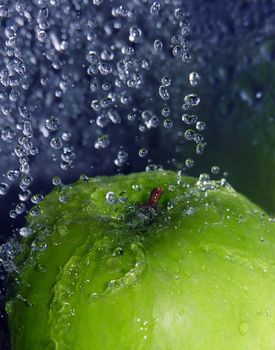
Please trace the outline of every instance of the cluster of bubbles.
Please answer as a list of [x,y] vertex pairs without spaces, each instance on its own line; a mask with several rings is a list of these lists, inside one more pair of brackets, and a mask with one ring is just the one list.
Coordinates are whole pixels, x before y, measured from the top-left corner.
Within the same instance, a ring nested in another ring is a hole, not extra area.
[[[201,155],[204,151],[206,144],[202,134],[206,126],[192,111],[201,102],[196,90],[200,82],[200,74],[190,68],[191,57],[188,46],[190,31],[189,10],[187,4],[177,0],[155,1],[134,0],[130,1],[89,0],[57,0],[9,1],[1,0],[0,5],[1,32],[0,37],[0,131],[1,168],[0,195],[4,196],[9,192],[9,188],[18,186],[18,201],[10,211],[10,217],[14,219],[28,211],[29,203],[37,204],[43,200],[43,195],[34,193],[31,186],[42,178],[51,179],[54,185],[61,185],[60,176],[69,178],[66,173],[79,175],[82,170],[93,169],[95,174],[137,170],[152,170],[164,165],[155,143],[166,139],[174,129],[183,142],[195,142],[195,153]],[[190,169],[195,163],[189,157],[185,162],[185,167]],[[19,232],[22,237],[29,236],[29,230],[22,228]],[[31,215],[39,215],[39,210],[32,210]],[[62,195],[59,201],[66,202]]]

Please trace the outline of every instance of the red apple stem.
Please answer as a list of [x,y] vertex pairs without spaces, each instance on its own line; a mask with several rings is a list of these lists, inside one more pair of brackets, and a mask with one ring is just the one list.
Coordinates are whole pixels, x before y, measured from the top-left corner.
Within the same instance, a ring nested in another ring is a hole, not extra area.
[[153,188],[153,190],[152,190],[148,200],[145,204],[142,205],[142,208],[146,208],[150,207],[156,209],[157,206],[160,201],[162,195],[164,191],[164,189],[160,187],[156,187],[158,188]]

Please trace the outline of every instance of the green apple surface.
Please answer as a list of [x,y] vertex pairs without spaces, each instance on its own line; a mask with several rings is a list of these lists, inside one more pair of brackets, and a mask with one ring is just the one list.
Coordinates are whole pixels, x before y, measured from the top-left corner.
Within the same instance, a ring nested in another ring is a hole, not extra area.
[[[114,350],[214,350],[275,349],[275,226],[261,210],[225,183],[179,176],[173,172],[157,171],[124,176],[102,177],[81,180],[71,186],[61,187],[49,194],[40,206],[41,216],[27,219],[33,234],[22,242],[21,252],[17,259],[18,271],[13,277],[12,288],[7,306],[11,336],[11,350]],[[164,191],[157,209],[142,207],[154,187],[162,187]],[[57,197],[66,198],[66,203],[59,202]]]

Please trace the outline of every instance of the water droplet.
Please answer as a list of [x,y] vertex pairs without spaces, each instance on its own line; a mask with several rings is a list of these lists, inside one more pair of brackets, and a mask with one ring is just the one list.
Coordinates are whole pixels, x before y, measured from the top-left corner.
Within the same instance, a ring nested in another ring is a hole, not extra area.
[[108,192],[106,195],[106,200],[109,204],[113,204],[112,205],[117,203],[118,201],[118,199],[114,192]]
[[31,202],[35,204],[37,204],[44,200],[44,196],[41,194],[36,194],[31,197]]
[[173,127],[173,121],[170,119],[165,119],[163,123],[164,127],[168,129]]
[[195,163],[193,159],[189,158],[185,160],[185,166],[188,168],[192,168],[193,167]]
[[15,210],[18,215],[19,215],[25,212],[26,208],[26,207],[24,203],[20,203],[16,205]]
[[166,101],[169,100],[170,96],[168,91],[166,87],[167,86],[161,85],[159,88],[159,94],[162,99]]
[[141,158],[142,158],[146,157],[148,153],[148,149],[144,148],[141,148],[138,153]]
[[203,131],[206,129],[206,125],[205,122],[199,121],[196,123],[196,129],[199,131]]
[[188,125],[195,124],[197,121],[197,117],[196,115],[192,115],[184,114],[182,117],[182,121],[186,123]]
[[95,143],[94,147],[97,149],[102,149],[108,147],[110,143],[110,140],[108,135],[101,135],[101,137],[100,135]]
[[163,44],[161,40],[160,39],[156,39],[154,42],[154,48],[156,52],[161,52],[163,48]]
[[59,137],[56,137],[52,138],[50,142],[50,146],[54,149],[58,150],[62,148],[63,144],[61,139]]
[[171,83],[171,78],[167,76],[163,76],[165,77],[162,77],[161,81],[164,86],[169,86]]
[[20,236],[24,237],[25,238],[29,238],[27,237],[31,236],[32,232],[31,228],[25,227],[21,227],[23,228],[20,228],[19,232]]
[[184,101],[188,106],[192,106],[192,107],[196,106],[200,103],[200,99],[198,95],[194,94],[190,94],[186,96],[185,95]]
[[191,86],[195,87],[199,85],[200,81],[200,77],[198,73],[196,72],[191,72],[189,75],[189,81]]
[[46,119],[45,123],[45,127],[51,132],[54,132],[58,130],[60,126],[59,119],[54,117],[54,116],[49,117],[51,118]]
[[119,193],[119,200],[121,203],[125,203],[128,199],[127,193],[124,191],[123,191]]
[[6,195],[8,191],[9,187],[6,183],[0,183],[0,195]]
[[154,1],[150,8],[150,12],[152,16],[158,16],[160,11],[161,6],[159,1]]
[[215,165],[216,166],[212,166],[211,171],[211,173],[216,175],[219,174],[220,170],[220,167]]
[[61,180],[59,176],[54,176],[52,179],[52,184],[55,186],[57,186],[61,185],[62,181],[61,183]]

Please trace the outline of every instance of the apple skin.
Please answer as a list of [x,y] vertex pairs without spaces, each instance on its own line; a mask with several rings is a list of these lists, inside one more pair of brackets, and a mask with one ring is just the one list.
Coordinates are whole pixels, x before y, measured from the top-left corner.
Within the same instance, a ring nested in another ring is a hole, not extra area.
[[[264,212],[230,187],[213,182],[198,183],[196,179],[179,176],[172,172],[159,171],[123,176],[94,178],[51,192],[41,205],[42,213],[38,218],[28,218],[34,236],[22,242],[21,253],[18,257],[18,274],[13,276],[12,289],[6,308],[9,316],[12,350],[68,349],[89,350],[129,349],[138,350],[209,350],[275,349],[275,235],[275,227]],[[153,187],[163,187],[164,193],[159,205],[159,211],[153,221],[146,225],[141,221],[133,225],[141,204],[146,202]],[[127,203],[107,204],[105,197],[108,191],[118,193],[126,190],[128,197]],[[68,196],[68,203],[57,203],[60,191]]]

